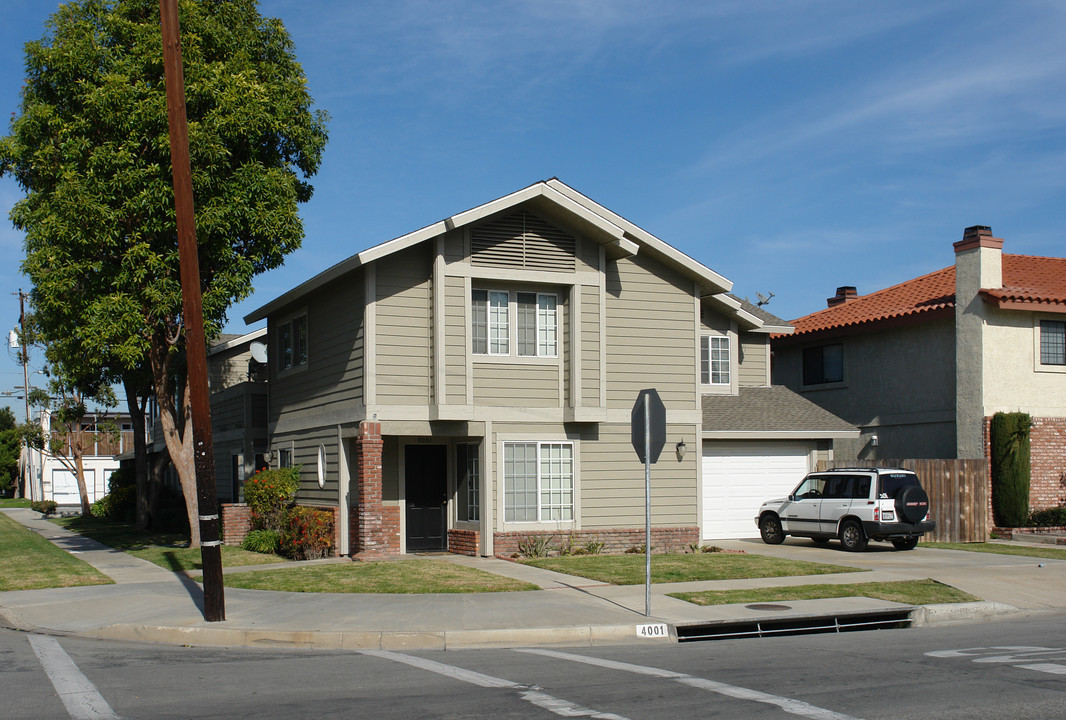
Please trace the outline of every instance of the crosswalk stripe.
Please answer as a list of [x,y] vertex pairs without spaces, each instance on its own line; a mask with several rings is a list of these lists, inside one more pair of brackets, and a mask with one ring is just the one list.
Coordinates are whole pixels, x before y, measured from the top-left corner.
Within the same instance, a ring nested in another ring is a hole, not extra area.
[[79,669],[63,649],[55,638],[47,636],[27,635],[28,640],[72,720],[117,720],[117,716],[95,687]]

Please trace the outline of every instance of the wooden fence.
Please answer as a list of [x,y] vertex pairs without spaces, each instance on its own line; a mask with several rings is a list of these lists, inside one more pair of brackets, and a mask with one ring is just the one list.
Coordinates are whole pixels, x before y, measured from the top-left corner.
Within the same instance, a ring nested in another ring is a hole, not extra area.
[[989,538],[989,484],[987,462],[979,460],[923,459],[847,461],[819,462],[819,470],[837,467],[898,467],[912,470],[917,473],[929,497],[933,517],[937,524],[936,532],[922,536],[926,541],[955,542],[983,542]]

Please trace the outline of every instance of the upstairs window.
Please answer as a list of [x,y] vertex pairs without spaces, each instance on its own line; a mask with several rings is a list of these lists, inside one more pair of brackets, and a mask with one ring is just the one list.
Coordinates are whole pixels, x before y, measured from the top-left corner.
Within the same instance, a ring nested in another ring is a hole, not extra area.
[[843,348],[841,344],[827,345],[807,348],[803,349],[803,385],[813,385],[843,382]]
[[730,385],[730,345],[728,336],[705,336],[701,336],[701,383],[705,385]]
[[278,346],[279,366],[281,370],[285,370],[306,364],[308,353],[307,322],[306,313],[289,319],[278,324]]
[[[474,289],[471,296],[471,336],[472,353],[486,355],[509,355],[513,345],[519,357],[558,357],[558,300],[555,294],[547,293],[499,291]],[[512,343],[511,330],[513,326],[515,336]]]
[[1066,321],[1040,320],[1040,364],[1047,365],[1066,366]]

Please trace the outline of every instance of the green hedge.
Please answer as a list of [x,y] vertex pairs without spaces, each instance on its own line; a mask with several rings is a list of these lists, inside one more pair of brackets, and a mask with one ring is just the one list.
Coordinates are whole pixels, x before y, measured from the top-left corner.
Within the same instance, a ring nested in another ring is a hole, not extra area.
[[1029,415],[1025,413],[1005,413],[999,412],[992,417],[990,426],[992,503],[994,520],[999,527],[1020,527],[1026,524],[1029,514],[1030,472],[1030,431],[1032,423]]

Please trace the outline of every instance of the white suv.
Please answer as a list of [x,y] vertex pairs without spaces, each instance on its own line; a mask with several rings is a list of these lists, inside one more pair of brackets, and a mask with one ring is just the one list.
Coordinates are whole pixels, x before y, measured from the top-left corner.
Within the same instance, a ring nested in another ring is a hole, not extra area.
[[838,537],[844,549],[855,552],[865,549],[869,540],[890,540],[898,550],[910,550],[916,546],[921,534],[935,530],[935,522],[930,518],[928,497],[914,472],[898,468],[841,468],[808,474],[788,497],[763,503],[755,520],[765,543],[780,544],[787,535],[812,538],[818,544]]

